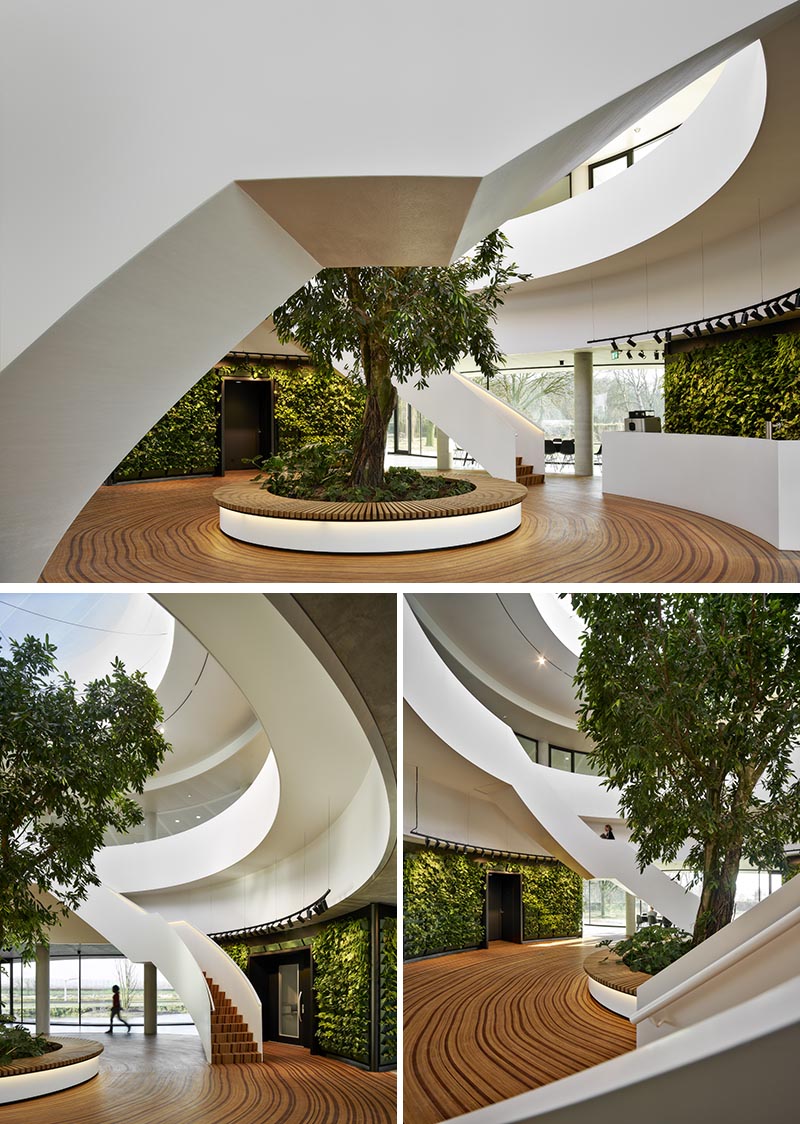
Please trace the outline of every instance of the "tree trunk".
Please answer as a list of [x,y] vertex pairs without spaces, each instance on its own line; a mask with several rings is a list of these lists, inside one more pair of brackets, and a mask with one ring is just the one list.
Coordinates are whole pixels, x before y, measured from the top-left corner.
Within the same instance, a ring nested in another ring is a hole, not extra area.
[[370,346],[363,362],[367,388],[367,398],[363,418],[356,442],[350,479],[350,483],[357,486],[379,487],[383,485],[386,437],[390,421],[395,408],[397,396],[395,388],[391,381],[388,352],[379,342],[370,341]]
[[693,931],[693,946],[696,946],[732,921],[735,905],[736,884],[742,847],[740,842],[723,852],[712,844],[707,845],[705,855],[701,901]]

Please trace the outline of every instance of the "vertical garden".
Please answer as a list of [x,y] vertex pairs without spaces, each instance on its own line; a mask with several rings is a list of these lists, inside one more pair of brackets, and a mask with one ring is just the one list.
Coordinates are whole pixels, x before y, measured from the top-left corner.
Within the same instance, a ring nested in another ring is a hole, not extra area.
[[486,871],[520,872],[522,879],[523,940],[580,936],[582,924],[582,879],[557,861],[490,862],[450,852],[425,848],[408,852],[404,858],[404,958],[408,959],[480,946],[485,939]]

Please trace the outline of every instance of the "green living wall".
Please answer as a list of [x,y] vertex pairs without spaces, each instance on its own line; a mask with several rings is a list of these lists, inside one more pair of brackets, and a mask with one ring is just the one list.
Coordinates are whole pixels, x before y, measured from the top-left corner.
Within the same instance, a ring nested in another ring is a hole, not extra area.
[[555,937],[580,936],[582,927],[582,879],[559,862],[483,862],[450,852],[424,849],[407,853],[404,859],[404,955],[405,959],[478,946],[485,940],[485,880],[487,869],[522,873],[523,937],[527,940]]
[[364,411],[365,387],[339,374],[327,376],[309,367],[285,369],[249,363],[217,367],[205,375],[156,424],[123,460],[114,472],[115,479],[124,480],[211,473],[218,467],[217,417],[222,377],[266,378],[275,380],[275,414],[278,450],[284,453],[311,442],[339,445],[348,445]]
[[777,436],[787,439],[800,439],[800,335],[749,336],[745,333],[740,337],[714,345],[668,356],[665,369],[665,428],[668,432],[763,437],[767,419],[782,424]]
[[313,986],[317,1007],[317,1039],[322,1051],[368,1065],[370,1058],[370,944],[369,923],[365,918],[330,922],[312,941],[314,972]]
[[380,1000],[379,1023],[380,1047],[379,1065],[384,1066],[396,1065],[397,1057],[397,919],[393,917],[383,917],[380,922]]

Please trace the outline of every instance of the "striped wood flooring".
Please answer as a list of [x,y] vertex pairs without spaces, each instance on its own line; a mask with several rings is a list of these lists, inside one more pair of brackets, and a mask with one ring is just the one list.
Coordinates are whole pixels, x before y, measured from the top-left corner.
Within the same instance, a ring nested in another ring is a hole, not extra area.
[[[670,507],[619,497],[603,497],[600,479],[552,475],[544,487],[531,487],[523,501],[521,529],[497,541],[459,548],[397,555],[326,555],[276,550],[235,541],[221,534],[213,493],[221,484],[216,477],[100,488],[75,520],[44,569],[42,579],[48,582],[277,582],[281,583],[374,582],[410,583],[423,582],[728,582],[800,582],[800,552],[781,552],[748,533],[709,518]],[[250,472],[226,474],[226,481],[248,480]]]
[[396,1077],[394,1073],[370,1074],[338,1062],[311,1056],[306,1049],[265,1043],[264,1064],[206,1066],[198,1038],[168,1034],[152,1039],[137,1034],[100,1037],[106,1047],[98,1077],[76,1088],[16,1105],[0,1107],[1,1124],[392,1124],[396,1119]]
[[522,945],[493,942],[488,950],[473,951],[407,964],[404,969],[404,1118],[407,1124],[431,1124],[497,1102],[564,1077],[627,1052],[635,1047],[635,1030],[626,1020],[605,1010],[590,997],[582,962],[597,942],[575,941]]

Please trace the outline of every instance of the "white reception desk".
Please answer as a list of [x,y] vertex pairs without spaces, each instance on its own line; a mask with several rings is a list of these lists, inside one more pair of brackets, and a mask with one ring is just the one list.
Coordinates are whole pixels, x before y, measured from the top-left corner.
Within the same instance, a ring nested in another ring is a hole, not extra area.
[[620,431],[603,433],[603,492],[652,501],[708,515],[749,531],[782,550],[800,550],[800,441],[772,441],[752,438]]

